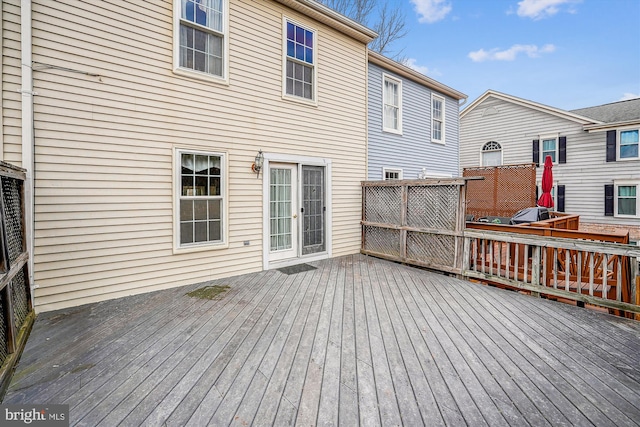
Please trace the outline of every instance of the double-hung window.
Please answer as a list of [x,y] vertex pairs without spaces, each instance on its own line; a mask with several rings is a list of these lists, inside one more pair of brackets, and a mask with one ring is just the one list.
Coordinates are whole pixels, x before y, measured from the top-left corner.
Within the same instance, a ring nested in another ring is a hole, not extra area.
[[634,129],[632,130],[621,130],[619,134],[619,159],[639,159],[639,129]]
[[557,163],[557,153],[558,149],[557,138],[542,138],[542,146],[540,164],[544,164],[545,160],[546,160],[546,156],[550,156],[553,163]]
[[432,142],[444,144],[445,142],[445,100],[443,97],[432,94],[432,110],[431,108],[432,116],[432,139],[431,137]]
[[383,131],[398,133],[402,133],[402,90],[401,81],[386,75],[383,75]]
[[315,101],[316,61],[315,56],[316,46],[316,32],[291,21],[285,19],[285,86],[284,91],[285,95],[312,101]]
[[634,217],[640,216],[640,201],[638,189],[640,186],[640,182],[632,182],[620,181],[615,183],[615,216]]
[[177,30],[177,69],[191,71],[218,78],[225,78],[226,54],[225,50],[226,40],[226,26],[227,0],[176,0]]
[[178,198],[178,241],[181,248],[211,244],[222,244],[225,240],[224,226],[225,198],[225,155],[221,153],[212,153],[177,150],[177,160]]

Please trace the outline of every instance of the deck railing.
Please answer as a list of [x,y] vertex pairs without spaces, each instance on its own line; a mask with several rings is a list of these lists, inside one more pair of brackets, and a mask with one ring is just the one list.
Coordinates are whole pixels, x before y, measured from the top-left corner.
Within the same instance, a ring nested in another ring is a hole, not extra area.
[[26,249],[26,242],[24,212],[24,192],[25,170],[6,163],[0,162],[0,285],[0,401],[9,384],[14,366],[17,362],[28,337],[35,315],[32,304],[29,269],[29,255]]
[[[479,279],[528,291],[600,306],[615,310],[621,310],[630,313],[640,313],[640,308],[637,304],[638,296],[637,282],[640,248],[623,244],[544,235],[519,234],[467,228],[464,233],[464,262],[462,276]],[[563,230],[557,233],[572,233]]]

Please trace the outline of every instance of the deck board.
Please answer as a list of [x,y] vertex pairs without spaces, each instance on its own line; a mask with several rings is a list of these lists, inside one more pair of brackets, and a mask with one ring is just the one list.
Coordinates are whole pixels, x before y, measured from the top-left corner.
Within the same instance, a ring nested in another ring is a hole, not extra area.
[[185,295],[204,283],[39,315],[4,403],[69,403],[72,425],[168,425],[346,425],[456,425],[609,425],[640,426],[640,322],[474,283],[362,255],[354,255],[310,263],[317,269],[289,275],[273,270],[206,283],[230,286],[218,300],[202,300]]

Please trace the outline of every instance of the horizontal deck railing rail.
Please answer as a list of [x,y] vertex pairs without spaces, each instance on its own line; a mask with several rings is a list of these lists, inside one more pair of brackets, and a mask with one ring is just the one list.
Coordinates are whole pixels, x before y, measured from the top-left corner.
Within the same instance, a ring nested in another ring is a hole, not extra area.
[[625,244],[582,240],[571,238],[466,229],[464,233],[464,261],[462,276],[484,280],[537,293],[568,299],[632,313],[640,313],[640,308],[637,304],[638,294],[637,283],[640,248]]

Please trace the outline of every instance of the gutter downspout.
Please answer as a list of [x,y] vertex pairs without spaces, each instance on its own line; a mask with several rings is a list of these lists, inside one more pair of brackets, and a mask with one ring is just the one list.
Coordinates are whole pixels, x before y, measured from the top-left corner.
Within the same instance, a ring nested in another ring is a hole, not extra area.
[[25,235],[26,249],[29,255],[28,269],[31,286],[31,297],[33,306],[35,307],[34,263],[33,259],[34,253],[34,174],[34,130],[33,85],[32,62],[32,15],[31,0],[21,0],[21,91],[21,102],[22,166],[26,171],[26,180],[24,184]]

